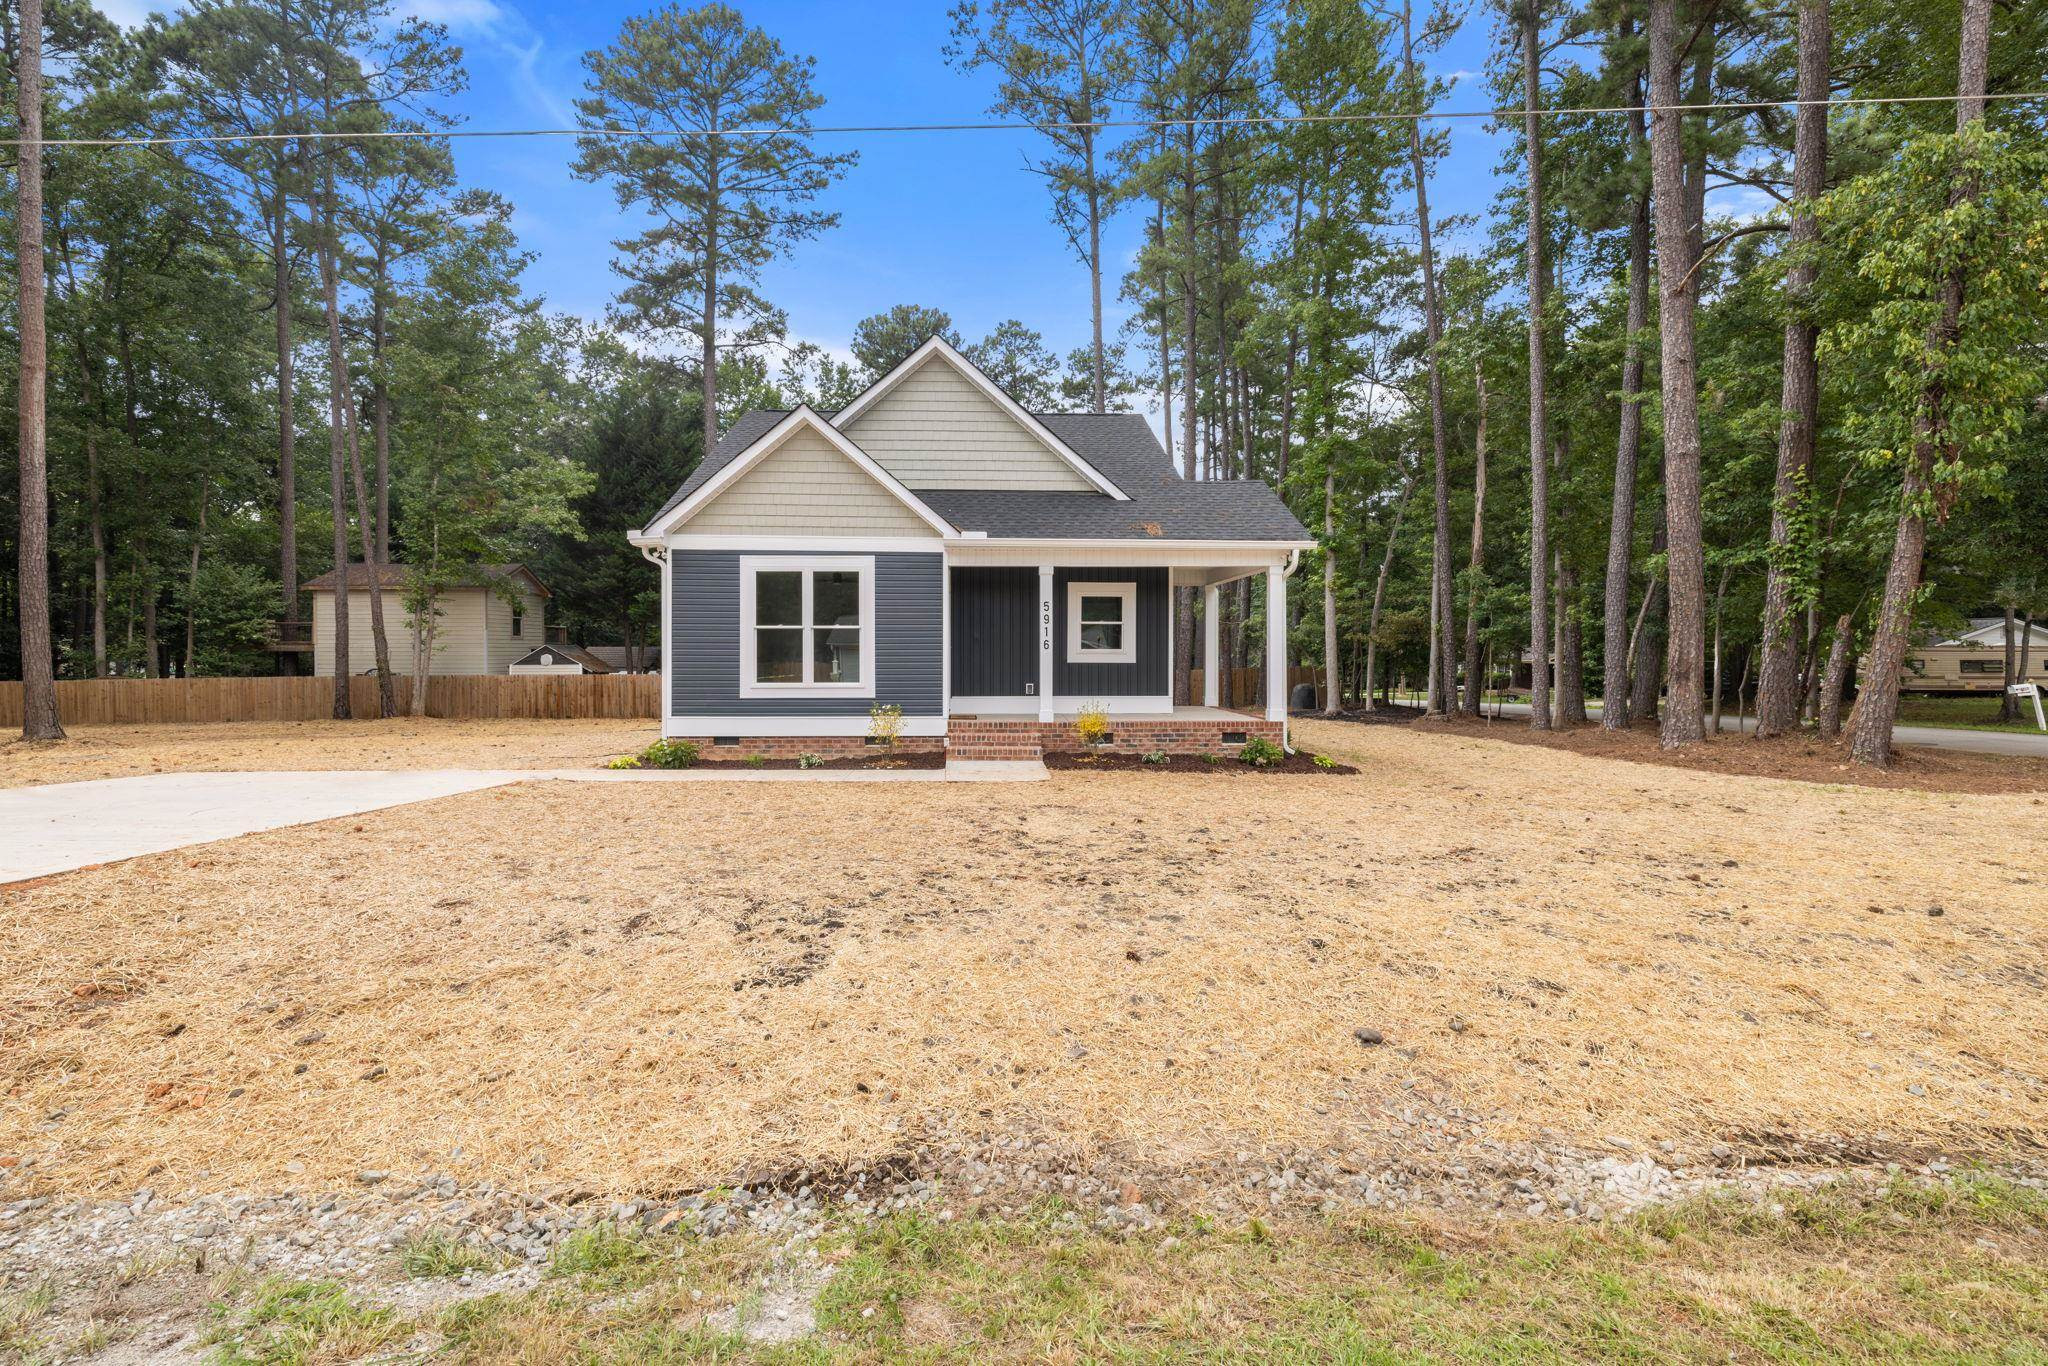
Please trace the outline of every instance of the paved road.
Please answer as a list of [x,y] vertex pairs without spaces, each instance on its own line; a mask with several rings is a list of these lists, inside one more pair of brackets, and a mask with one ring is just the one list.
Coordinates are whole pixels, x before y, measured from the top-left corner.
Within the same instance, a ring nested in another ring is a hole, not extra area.
[[941,769],[712,771],[496,770],[225,772],[166,773],[0,790],[0,884],[293,825],[325,820],[529,780],[596,782],[890,782],[1027,781],[1050,776],[1041,763],[969,762]]
[[[1937,727],[1901,725],[1894,728],[1895,744],[1917,745],[1999,755],[2048,758],[2048,734],[2002,731],[1978,731]],[[1505,716],[1526,717],[1530,712],[1526,703],[1503,703],[1497,709]],[[1735,717],[1723,716],[1721,729],[1725,731],[1735,731],[1737,724]],[[1754,717],[1743,717],[1740,728],[1745,732],[1754,729]],[[1594,703],[1588,710],[1597,717],[1600,708]],[[1490,715],[1496,708],[1490,703],[1487,708]]]

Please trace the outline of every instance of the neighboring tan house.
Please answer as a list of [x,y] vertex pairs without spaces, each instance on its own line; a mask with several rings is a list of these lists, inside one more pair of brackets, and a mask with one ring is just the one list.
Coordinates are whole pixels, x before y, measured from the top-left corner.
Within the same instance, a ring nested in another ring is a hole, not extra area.
[[[549,591],[521,564],[492,565],[478,582],[454,587],[441,595],[431,675],[508,674],[513,663],[548,641],[543,618]],[[386,565],[382,569],[384,618],[393,671],[407,676],[415,671],[410,617],[403,606],[404,565]],[[375,669],[368,567],[356,563],[348,566],[350,658],[347,672],[361,674]],[[334,671],[334,571],[328,571],[301,586],[312,599],[312,636],[315,676],[331,676]]]
[[[1908,659],[1901,687],[1914,692],[2001,692],[2005,685],[2004,618],[1970,618],[1970,629],[1958,636],[1918,647]],[[2038,624],[2031,625],[2031,649],[2027,645],[2028,628],[2016,621],[2014,627],[2014,665],[2018,670],[2025,654],[2025,673],[2016,680],[2048,685],[2048,628]]]
[[508,672],[515,676],[561,676],[609,674],[614,671],[607,662],[593,653],[576,646],[559,642],[550,642],[532,650],[512,663]]
[[[904,742],[965,757],[1028,757],[1048,744],[1071,749],[1073,714],[1091,702],[1110,712],[1117,749],[1231,752],[1250,736],[1285,737],[1284,633],[1269,637],[1267,703],[1257,714],[1217,708],[1219,589],[1241,578],[1264,580],[1270,620],[1285,620],[1286,579],[1313,540],[1270,488],[1257,481],[1183,481],[1142,415],[1029,414],[944,340],[932,339],[837,413],[756,410],[745,414],[631,542],[662,567],[664,734],[727,746],[730,754],[846,749],[863,745],[875,706],[900,706]],[[1175,588],[1202,590],[1203,706],[1174,705]]]

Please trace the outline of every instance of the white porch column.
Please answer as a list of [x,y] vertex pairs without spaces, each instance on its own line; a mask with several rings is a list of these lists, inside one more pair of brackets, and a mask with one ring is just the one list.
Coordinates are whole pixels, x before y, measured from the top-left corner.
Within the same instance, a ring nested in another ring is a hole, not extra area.
[[1053,688],[1055,647],[1054,630],[1054,566],[1041,564],[1038,568],[1039,606],[1038,717],[1041,722],[1053,721]]
[[1221,694],[1219,668],[1220,642],[1220,586],[1211,584],[1203,588],[1203,666],[1204,676],[1202,705],[1209,708],[1219,708]]
[[1286,638],[1287,617],[1285,567],[1277,565],[1267,567],[1266,629],[1267,720],[1284,723],[1287,717]]

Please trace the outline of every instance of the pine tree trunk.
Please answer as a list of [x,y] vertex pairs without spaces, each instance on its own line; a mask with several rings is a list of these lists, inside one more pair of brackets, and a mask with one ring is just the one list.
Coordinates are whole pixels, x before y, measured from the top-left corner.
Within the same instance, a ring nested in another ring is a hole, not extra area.
[[1101,237],[1101,191],[1096,172],[1096,145],[1093,130],[1082,132],[1087,190],[1088,248],[1091,294],[1092,348],[1092,412],[1102,414],[1106,409],[1106,385],[1103,325]]
[[1798,728],[1798,655],[1792,635],[1792,588],[1785,564],[1792,532],[1792,514],[1813,461],[1819,404],[1816,350],[1818,329],[1808,310],[1818,270],[1814,258],[1821,232],[1811,208],[1825,190],[1830,53],[1829,0],[1799,0],[1797,94],[1801,103],[1795,115],[1794,208],[1787,247],[1793,261],[1785,283],[1787,318],[1784,330],[1780,427],[1766,580],[1756,736],[1769,738]]
[[1576,605],[1579,583],[1576,570],[1561,556],[1556,563],[1557,643],[1555,724],[1561,727],[1581,726],[1588,722],[1583,671],[1583,638]]
[[[1948,394],[1942,370],[1932,368],[1922,390],[1915,419],[1913,448],[1901,480],[1900,510],[1892,555],[1855,714],[1850,750],[1851,762],[1877,767],[1890,767],[1901,677],[1911,640],[1914,604],[1920,587],[1927,531],[1927,509],[1936,462],[1947,439]],[[1991,0],[1963,0],[1956,125],[1959,133],[1983,118],[1987,77]],[[1936,356],[1951,351],[1958,336],[1967,281],[1960,267],[1950,269],[1942,285],[1941,314],[1931,328],[1925,347]],[[1974,195],[1974,188],[1959,180],[1951,192],[1951,203],[1959,205]]]
[[273,202],[272,241],[276,367],[278,394],[278,447],[280,567],[280,605],[283,620],[294,621],[301,618],[296,535],[295,409],[292,334],[292,285],[284,152],[277,153],[277,178]]
[[183,673],[186,678],[194,676],[196,661],[196,620],[197,594],[203,539],[205,534],[208,493],[206,482],[201,480],[195,530],[189,558],[187,590],[185,609],[185,631]]
[[[1657,722],[1662,679],[1662,628],[1663,584],[1660,578],[1654,576],[1646,586],[1643,599],[1630,640],[1631,682],[1629,709],[1632,725]],[[1661,533],[1653,542],[1653,551],[1661,550]]]
[[1542,731],[1550,728],[1549,591],[1548,462],[1543,453],[1549,450],[1544,322],[1543,211],[1541,165],[1540,75],[1538,33],[1540,18],[1537,0],[1525,0],[1521,15],[1527,171],[1526,183],[1528,303],[1529,402],[1531,493],[1530,594],[1531,684],[1530,726]]
[[[1435,275],[1427,185],[1419,119],[1409,120],[1409,151],[1415,195],[1423,288],[1433,461],[1433,532],[1431,566],[1431,663],[1427,709],[1431,714],[1446,715],[1456,706],[1447,434],[1440,360],[1442,317]],[[1402,14],[1403,66],[1420,102],[1421,86],[1413,52],[1410,4],[1404,2]]]
[[[716,407],[718,350],[717,337],[719,254],[722,249],[720,238],[720,138],[708,138],[706,157],[705,205],[702,224],[703,232],[705,279],[702,306],[700,344],[702,423],[702,450],[707,460],[718,440],[718,420]],[[718,127],[719,110],[714,106],[709,115],[709,126]]]
[[1323,711],[1326,716],[1336,716],[1341,710],[1338,626],[1334,504],[1334,471],[1326,468],[1324,484],[1323,624],[1324,646],[1324,688]]
[[1652,106],[1651,145],[1659,288],[1667,547],[1667,698],[1660,738],[1664,748],[1676,748],[1702,740],[1705,637],[1704,547],[1700,507],[1701,445],[1697,395],[1693,266],[1698,256],[1693,246],[1685,176],[1686,151],[1679,112],[1677,0],[1652,0],[1649,11],[1650,86]]
[[1845,613],[1838,617],[1821,682],[1817,724],[1821,738],[1831,742],[1837,739],[1841,725],[1841,705],[1852,634],[1851,627],[1853,615]]
[[[1617,643],[1626,639],[1642,439],[1644,358],[1641,335],[1647,323],[1650,270],[1650,201],[1647,194],[1637,196],[1630,224],[1626,332],[1621,382],[1623,392],[1614,476],[1604,602],[1603,729],[1622,730],[1631,724],[1630,657]],[[1630,115],[1633,142],[1640,148],[1646,142],[1645,117],[1640,107]]]
[[18,146],[16,224],[17,236],[19,364],[18,604],[23,696],[22,738],[32,741],[64,739],[56,698],[50,622],[46,426],[47,355],[43,248],[42,77],[43,16],[41,0],[19,0],[17,79]]
[[2017,643],[2015,633],[2015,611],[2011,604],[2003,604],[2003,688],[2001,693],[2000,722],[2010,722],[2018,716],[2017,699],[2010,691],[2016,681],[2015,668],[2017,661]]
[[376,250],[372,305],[372,418],[375,465],[375,536],[377,560],[384,564],[390,563],[390,475],[389,394],[385,376],[386,326],[386,297],[389,269],[387,244],[380,239]]
[[1394,518],[1377,576],[1368,623],[1364,685],[1362,699],[1365,710],[1375,710],[1378,704],[1376,692],[1378,630],[1386,588],[1405,515],[1415,484],[1415,476],[1412,470],[1403,483]]
[[1483,362],[1475,358],[1474,365],[1476,416],[1473,520],[1468,563],[1468,581],[1464,647],[1464,675],[1463,712],[1474,719],[1481,714],[1484,679],[1480,673],[1480,633],[1479,620],[1484,561],[1484,514],[1487,486],[1488,432],[1488,404]]

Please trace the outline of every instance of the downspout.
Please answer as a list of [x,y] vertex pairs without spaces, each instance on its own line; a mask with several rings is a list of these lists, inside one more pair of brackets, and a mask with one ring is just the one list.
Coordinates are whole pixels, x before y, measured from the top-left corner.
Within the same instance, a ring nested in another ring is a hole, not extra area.
[[[1286,754],[1291,755],[1296,752],[1291,743],[1291,722],[1289,716],[1290,707],[1283,705],[1282,731],[1282,748]],[[1283,580],[1292,577],[1299,565],[1301,550],[1297,548],[1290,550],[1287,565],[1282,575]],[[1284,698],[1286,694],[1286,684],[1284,678],[1282,684]],[[1268,622],[1268,630],[1273,629],[1273,623]],[[1281,656],[1285,659],[1284,649]],[[1285,623],[1280,624],[1284,630]]]
[[669,717],[672,703],[671,618],[669,551],[665,543],[659,542],[650,543],[635,537],[629,539],[639,550],[643,558],[657,567],[660,574],[661,594],[661,618],[658,624],[660,636],[660,675],[658,691],[661,699],[658,709],[663,738],[667,738]]

